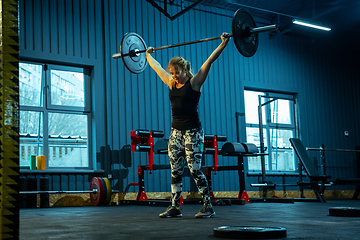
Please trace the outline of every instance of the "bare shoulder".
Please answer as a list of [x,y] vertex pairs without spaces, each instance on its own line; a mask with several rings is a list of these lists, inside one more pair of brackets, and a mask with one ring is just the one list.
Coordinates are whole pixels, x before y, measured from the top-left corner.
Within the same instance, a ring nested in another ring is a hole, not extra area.
[[193,90],[200,92],[201,91],[202,83],[204,82],[197,81],[197,77],[196,75],[190,79],[190,83]]

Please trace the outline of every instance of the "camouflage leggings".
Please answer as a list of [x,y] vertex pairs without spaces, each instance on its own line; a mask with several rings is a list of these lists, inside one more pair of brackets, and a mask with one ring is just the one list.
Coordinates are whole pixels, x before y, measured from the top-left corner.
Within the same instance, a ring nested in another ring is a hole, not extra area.
[[201,127],[189,130],[179,130],[172,128],[169,140],[168,149],[169,158],[171,166],[171,181],[172,201],[172,205],[178,207],[180,204],[180,200],[182,189],[182,184],[183,170],[185,163],[186,165],[185,159],[186,157],[187,164],[191,174],[194,179],[199,191],[204,199],[204,204],[210,204],[210,198],[208,184],[207,180],[205,176],[201,170],[201,163],[203,150],[204,136],[204,132]]

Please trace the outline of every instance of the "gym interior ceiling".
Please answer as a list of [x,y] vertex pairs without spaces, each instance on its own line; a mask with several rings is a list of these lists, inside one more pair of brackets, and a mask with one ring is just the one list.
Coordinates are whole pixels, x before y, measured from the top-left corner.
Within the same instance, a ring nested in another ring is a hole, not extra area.
[[[317,35],[326,34],[320,31],[294,25],[291,21],[295,18],[308,21],[325,26],[330,27],[332,36],[336,35],[336,38],[345,41],[350,38],[353,39],[360,36],[360,31],[358,30],[360,26],[360,1],[346,0],[293,0],[291,1],[277,0],[204,0],[188,0],[188,6],[192,2],[207,6],[215,7],[227,10],[235,11],[240,8],[244,8],[248,10],[256,20],[258,26],[272,24],[279,24],[279,31],[276,33],[272,33],[273,37],[285,35],[290,36],[306,38],[316,38]],[[171,4],[176,4],[177,0],[164,0]],[[359,51],[360,47],[358,46],[352,50]],[[186,2],[179,1],[184,3],[184,7]]]

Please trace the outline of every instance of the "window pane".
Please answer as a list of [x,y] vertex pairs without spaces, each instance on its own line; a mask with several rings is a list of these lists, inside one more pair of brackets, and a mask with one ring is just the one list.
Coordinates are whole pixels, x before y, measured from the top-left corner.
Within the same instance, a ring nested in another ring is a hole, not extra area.
[[288,100],[284,100],[281,99],[273,101],[270,105],[271,113],[271,122],[274,123],[287,124],[291,124],[290,115],[290,103],[292,103]]
[[43,138],[43,112],[24,111],[20,111],[20,166],[30,166],[30,155],[44,155],[43,143],[44,145]]
[[[261,171],[261,156],[256,156],[258,157],[247,157],[248,159],[248,170],[251,171]],[[265,155],[265,169],[268,170],[269,170],[268,162],[268,155]]]
[[19,94],[20,100],[19,98],[20,105],[25,106],[36,106],[40,107],[43,106],[43,83],[42,78],[43,74],[43,65],[24,63],[19,63]]
[[270,141],[271,139],[271,152],[272,170],[279,171],[294,171],[295,169],[295,165],[293,151],[290,144],[289,139],[293,137],[293,131],[289,130],[271,129],[270,132],[271,136]]
[[[247,138],[247,142],[252,143],[259,147],[260,147],[260,139],[259,128],[247,127],[246,130]],[[261,169],[261,157],[259,156],[257,157],[248,157],[248,169],[251,170],[260,171]],[[266,149],[267,145],[266,136],[266,132],[264,129],[264,146]],[[268,171],[268,156],[265,156],[265,162],[266,168]]]
[[[244,91],[245,101],[246,126],[247,142],[257,144],[255,145],[260,146],[259,126],[258,117],[258,107],[259,101],[258,96],[267,96],[262,98],[262,110],[264,138],[264,142],[265,152],[270,154],[265,157],[265,169],[271,171],[295,171],[296,169],[294,155],[290,147],[289,138],[293,137],[295,131],[295,127],[292,122],[291,113],[293,113],[294,101],[286,100],[294,97],[289,94],[281,94],[270,92]],[[261,171],[261,157],[248,157],[248,170]],[[278,98],[287,98],[285,99],[276,99]],[[274,129],[276,125],[276,130]]]
[[49,113],[49,162],[49,167],[88,167],[88,151],[87,142],[88,136],[87,127],[88,121],[86,115],[69,114],[57,113]]
[[[260,145],[260,139],[259,128],[249,127],[246,128],[247,142],[252,143],[259,147]],[[264,129],[263,128],[264,145],[266,147],[267,147],[266,134],[266,130]]]
[[[244,93],[245,97],[245,113],[246,123],[253,124],[259,124],[258,108],[259,103],[258,96],[260,95],[264,95],[264,93],[260,92],[249,91],[245,91]],[[265,109],[266,108],[262,107],[262,111],[263,123],[265,123]]]
[[79,107],[85,107],[84,80],[84,74],[82,73],[66,71],[55,70],[51,70],[51,104],[54,105],[68,106]]

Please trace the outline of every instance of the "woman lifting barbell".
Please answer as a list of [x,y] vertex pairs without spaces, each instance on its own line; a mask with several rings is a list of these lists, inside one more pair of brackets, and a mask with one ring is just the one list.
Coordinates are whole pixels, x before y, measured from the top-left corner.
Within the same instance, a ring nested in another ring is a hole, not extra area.
[[206,79],[212,64],[220,55],[228,44],[230,37],[229,33],[222,33],[221,38],[222,42],[212,53],[203,64],[198,72],[194,76],[191,70],[190,62],[181,57],[173,57],[169,63],[166,71],[150,54],[154,52],[154,48],[150,47],[146,50],[146,57],[149,64],[161,79],[169,88],[169,97],[171,102],[172,114],[172,126],[169,139],[168,150],[169,159],[171,167],[171,179],[172,205],[164,212],[158,215],[163,218],[176,217],[181,217],[180,205],[180,201],[182,189],[182,179],[183,169],[186,161],[190,171],[203,198],[204,205],[195,216],[197,218],[209,218],[215,215],[214,211],[211,204],[208,182],[205,176],[201,170],[201,162],[203,150],[204,132],[198,114],[198,104],[201,93],[201,88]]

